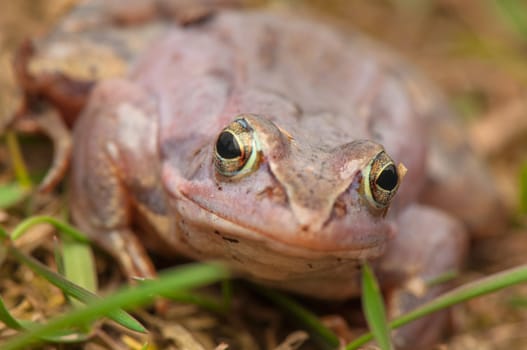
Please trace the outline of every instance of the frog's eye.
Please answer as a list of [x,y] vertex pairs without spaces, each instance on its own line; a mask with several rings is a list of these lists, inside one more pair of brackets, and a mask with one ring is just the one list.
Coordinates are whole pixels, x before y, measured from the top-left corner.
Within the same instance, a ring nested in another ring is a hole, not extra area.
[[364,171],[364,179],[363,183],[365,196],[372,205],[377,208],[386,208],[395,194],[396,193],[400,183],[400,177],[398,173],[398,170],[392,159],[383,151],[376,156]]
[[254,170],[258,166],[259,160],[259,144],[255,133],[245,119],[239,118],[234,121],[219,133],[215,146],[215,167],[218,173],[223,176],[233,178],[246,174]]

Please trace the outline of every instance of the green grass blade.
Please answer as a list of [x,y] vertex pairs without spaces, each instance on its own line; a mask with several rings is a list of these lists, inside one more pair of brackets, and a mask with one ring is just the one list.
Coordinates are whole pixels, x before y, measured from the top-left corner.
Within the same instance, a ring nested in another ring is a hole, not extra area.
[[383,350],[391,350],[390,331],[387,321],[383,298],[377,281],[372,270],[366,261],[362,267],[362,298],[363,310],[368,324],[379,346]]
[[12,165],[15,175],[19,184],[22,188],[31,189],[32,183],[28,173],[16,135],[13,131],[6,131],[5,138]]
[[516,0],[490,0],[489,3],[490,6],[498,10],[499,13],[501,13],[502,17],[509,27],[515,31],[525,40],[527,40],[527,8],[524,1]]
[[227,277],[228,273],[226,269],[219,265],[207,264],[192,264],[190,265],[167,271],[159,275],[159,279],[146,281],[140,285],[133,287],[127,287],[113,294],[89,304],[86,307],[74,310],[67,314],[51,320],[47,323],[39,326],[29,332],[24,333],[17,336],[6,342],[2,346],[2,350],[21,350],[39,341],[39,338],[51,332],[58,330],[92,321],[111,311],[121,308],[129,308],[139,306],[151,301],[154,295],[158,295],[170,292],[169,291],[190,289],[212,283],[218,281]]
[[8,252],[8,246],[10,242],[9,236],[6,230],[4,229],[0,225],[0,264],[3,264],[4,261],[7,256]]
[[459,277],[459,271],[454,269],[453,270],[449,270],[444,272],[441,274],[434,277],[430,279],[426,279],[425,282],[427,288],[428,288],[439,285],[444,284],[458,277]]
[[9,312],[7,308],[6,308],[2,298],[0,298],[0,321],[2,322],[8,327],[12,329],[17,329],[15,330],[23,329],[23,327]]
[[224,310],[228,310],[231,308],[233,292],[233,284],[232,280],[224,279],[221,284],[222,292],[222,296],[223,306]]
[[339,346],[339,339],[333,332],[322,324],[316,315],[312,313],[290,298],[280,293],[270,289],[258,286],[253,289],[274,303],[288,312],[300,322],[317,335],[332,348],[335,348]]
[[[84,303],[90,302],[99,298],[97,295],[79,286],[51,270],[33,258],[24,254],[14,247],[9,245],[9,251],[13,256],[63,291],[67,295],[72,297]],[[25,220],[16,227],[11,236],[14,239],[20,237],[24,233],[33,225],[41,223],[50,223],[67,235],[72,239],[82,243],[89,242],[84,234],[63,222],[52,217],[42,216],[37,216]],[[106,316],[125,327],[138,332],[146,332],[144,328],[137,320],[122,310],[116,310]],[[0,238],[7,239],[5,230],[1,229]],[[92,286],[92,291],[96,288]],[[94,282],[87,282],[93,284]]]
[[[507,287],[517,284],[527,282],[527,264],[520,266],[497,273],[459,287],[446,293],[406,314],[398,317],[389,323],[391,329],[398,328],[415,320],[448,307],[482,295],[488,294]],[[373,339],[373,335],[369,333],[358,338],[346,346],[345,350],[354,350]]]
[[16,204],[25,198],[30,192],[28,189],[22,186],[16,182],[11,183],[0,186],[0,209],[5,209],[10,207]]
[[83,242],[80,242],[64,237],[62,241],[62,250],[61,248],[63,267],[63,274],[68,280],[89,291],[94,292],[97,290],[97,277],[95,269],[95,263],[90,245]]
[[0,227],[0,242],[1,242],[3,247],[5,248],[10,241],[10,237],[6,230],[1,226]]
[[85,234],[79,231],[73,227],[67,224],[62,221],[52,217],[46,216],[35,216],[27,219],[23,221],[13,230],[10,237],[14,240],[18,239],[21,236],[32,226],[41,223],[47,223],[52,225],[63,233],[67,235],[72,238],[81,242],[89,242],[89,240]]
[[[62,244],[60,248],[55,250],[60,250],[60,256],[55,259],[61,262],[61,266],[60,274],[73,283],[95,294],[97,290],[97,276],[95,268],[95,264],[93,255],[90,244],[72,239],[62,234]],[[141,324],[123,311],[122,315],[109,315],[115,318],[118,317],[120,324],[129,329],[136,329],[143,328]],[[84,305],[82,301],[68,297],[69,302],[76,308],[80,307]],[[87,325],[82,330],[87,332],[91,329],[91,325]],[[60,266],[57,263],[57,268]],[[58,251],[56,255],[59,255]]]
[[[20,262],[26,265],[36,273],[60,289],[66,294],[84,303],[90,303],[96,300],[101,299],[98,296],[66,279],[59,274],[51,270],[37,260],[23,253],[16,248],[12,246],[8,248],[10,254],[16,258]],[[105,316],[122,325],[132,330],[139,332],[146,332],[143,326],[133,317],[122,310],[116,309]]]
[[[23,320],[18,320],[11,315],[7,309],[2,299],[0,297],[0,321],[4,323],[8,327],[12,329],[19,330],[29,330],[37,326],[38,324],[34,322]],[[59,343],[72,342],[77,342],[86,340],[89,336],[88,334],[70,330],[59,330],[49,334],[42,338],[43,340],[55,342]]]
[[[53,332],[50,332],[44,336],[39,339],[46,342],[63,343],[77,343],[85,341],[91,337],[92,334],[73,329],[61,329]],[[20,324],[23,326],[23,330],[29,332],[36,327],[39,327],[39,323],[23,320],[19,320]]]
[[225,310],[224,304],[220,301],[211,297],[199,294],[194,292],[188,291],[172,291],[161,295],[164,297],[171,300],[177,301],[181,303],[191,304],[199,306],[209,311],[217,313],[224,313],[226,309]]

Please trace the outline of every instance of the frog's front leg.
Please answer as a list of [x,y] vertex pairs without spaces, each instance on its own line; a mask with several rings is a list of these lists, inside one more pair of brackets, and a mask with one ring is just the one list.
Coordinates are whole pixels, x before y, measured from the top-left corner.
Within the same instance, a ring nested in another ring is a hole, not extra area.
[[102,81],[94,90],[87,107],[75,126],[72,166],[71,211],[72,217],[76,225],[116,258],[129,278],[138,277],[150,277],[155,275],[155,270],[144,248],[143,243],[131,228],[137,219],[137,203],[133,184],[144,189],[156,181],[156,133],[155,102],[144,90],[125,80]]
[[[387,254],[383,257],[378,266],[381,285],[386,286],[398,286],[388,291],[387,298],[388,312],[391,318],[405,313],[434,298],[449,288],[448,283],[426,287],[426,283],[449,272],[457,271],[463,262],[468,242],[466,233],[461,223],[441,211],[420,205],[413,205],[403,211],[397,220],[399,232],[388,248]],[[398,348],[409,349],[421,349],[428,348],[437,341],[444,329],[447,316],[446,312],[440,312],[412,323],[394,332],[394,341]],[[420,290],[419,285],[426,288]]]

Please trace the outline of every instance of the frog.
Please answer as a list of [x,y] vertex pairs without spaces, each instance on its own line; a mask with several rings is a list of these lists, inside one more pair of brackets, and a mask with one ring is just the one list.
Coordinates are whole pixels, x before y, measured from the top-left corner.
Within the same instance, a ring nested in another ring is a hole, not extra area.
[[[70,209],[73,222],[94,241],[113,256],[130,279],[154,277],[157,273],[150,254],[171,258],[182,256],[201,261],[218,261],[229,267],[233,273],[261,284],[319,299],[342,300],[361,296],[360,269],[365,261],[372,265],[386,294],[390,316],[406,312],[447,290],[447,284],[414,290],[411,281],[427,281],[460,268],[467,253],[469,236],[496,234],[505,217],[488,171],[471,150],[458,119],[440,92],[404,59],[363,34],[344,32],[310,17],[262,9],[222,9],[186,24],[164,23],[129,55],[123,55],[128,72],[95,79],[74,125],[70,177]],[[419,348],[437,339],[443,326],[430,327],[431,320],[444,325],[446,314],[439,314],[402,328],[396,337],[399,348]]]

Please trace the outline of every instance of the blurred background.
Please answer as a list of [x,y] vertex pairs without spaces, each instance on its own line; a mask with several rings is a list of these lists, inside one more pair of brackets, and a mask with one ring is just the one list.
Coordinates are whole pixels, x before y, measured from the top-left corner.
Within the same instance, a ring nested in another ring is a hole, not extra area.
[[[519,0],[334,0],[291,1],[257,1],[271,6],[288,7],[307,12],[346,30],[360,30],[384,43],[416,65],[441,88],[466,125],[470,142],[479,156],[487,161],[494,174],[496,183],[510,212],[510,227],[504,236],[475,242],[468,265],[468,272],[463,276],[466,280],[508,267],[527,262],[527,219],[527,2]],[[452,319],[454,332],[444,349],[527,349],[527,313],[523,310],[527,304],[527,287],[519,286],[487,297],[474,300],[455,308]],[[41,35],[51,28],[78,0],[0,0],[0,131],[13,114],[21,101],[12,70],[13,52],[25,38]],[[0,184],[13,180],[3,142],[0,146]],[[6,220],[7,214],[0,209],[0,221]]]

